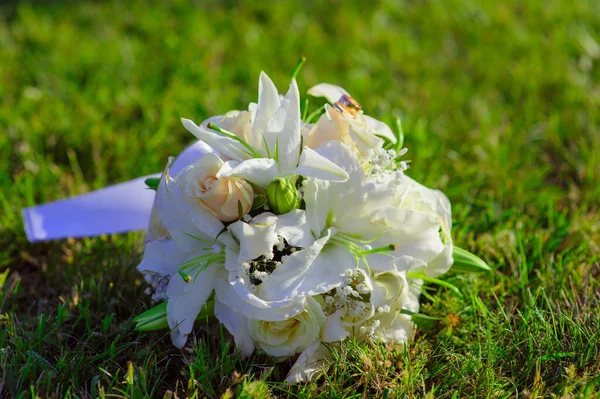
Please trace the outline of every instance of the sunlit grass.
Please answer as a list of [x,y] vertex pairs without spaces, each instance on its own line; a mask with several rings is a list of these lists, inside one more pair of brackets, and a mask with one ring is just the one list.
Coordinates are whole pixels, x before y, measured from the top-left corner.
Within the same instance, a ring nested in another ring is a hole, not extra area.
[[[311,2],[302,9],[300,3],[200,2],[194,7],[185,2],[13,3],[0,5],[0,392],[0,397],[211,397],[264,397],[268,394],[291,398],[374,397],[595,397],[600,390],[600,90],[600,10],[594,1],[471,2],[451,1]],[[135,333],[132,318],[151,305],[136,265],[141,255],[143,233],[35,244],[25,241],[20,208],[69,196],[163,170],[168,156],[175,155],[194,139],[179,123],[180,116],[198,120],[255,102],[257,75],[265,69],[283,92],[300,56],[308,58],[298,77],[301,92],[321,81],[342,85],[372,114],[390,123],[401,115],[412,177],[447,193],[453,204],[454,242],[484,258],[495,270],[488,275],[449,275],[444,277],[464,293],[462,299],[444,288],[432,287],[422,302],[422,312],[442,320],[419,330],[415,341],[405,348],[351,343],[332,349],[333,363],[326,374],[309,385],[290,387],[282,383],[291,362],[276,363],[264,355],[241,360],[223,330],[205,321],[194,331],[193,352],[173,348],[168,333]]]

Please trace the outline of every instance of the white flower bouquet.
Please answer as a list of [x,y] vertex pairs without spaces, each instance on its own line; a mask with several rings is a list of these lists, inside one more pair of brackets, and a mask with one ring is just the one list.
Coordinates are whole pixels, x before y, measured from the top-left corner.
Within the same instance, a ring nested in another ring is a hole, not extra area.
[[170,159],[160,180],[148,182],[156,191],[143,259],[138,267],[152,287],[154,300],[163,303],[135,318],[138,330],[147,331],[169,327],[174,345],[183,348],[198,317],[214,316],[232,336],[243,357],[259,349],[279,360],[299,355],[288,377],[288,382],[307,381],[320,371],[328,352],[325,345],[349,338],[404,344],[412,338],[414,326],[412,318],[419,310],[419,297],[423,281],[453,287],[437,278],[453,266],[459,271],[473,271],[489,269],[479,258],[453,246],[451,235],[451,206],[444,193],[425,187],[404,174],[409,164],[401,158],[406,154],[400,125],[395,133],[383,122],[366,115],[359,104],[343,88],[323,83],[308,89],[308,95],[326,98],[330,103],[309,115],[301,113],[300,93],[294,77],[285,96],[280,95],[268,75],[260,73],[258,103],[251,103],[246,111],[230,111],[221,116],[212,117],[198,125],[187,119],[181,119],[186,129],[214,150],[172,176]]

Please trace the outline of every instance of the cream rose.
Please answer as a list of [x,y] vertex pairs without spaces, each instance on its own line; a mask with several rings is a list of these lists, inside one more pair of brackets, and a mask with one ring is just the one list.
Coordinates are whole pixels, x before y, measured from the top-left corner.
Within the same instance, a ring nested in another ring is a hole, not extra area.
[[252,186],[242,178],[236,177],[217,177],[220,170],[224,163],[216,154],[208,153],[193,165],[180,172],[175,179],[181,186],[188,197],[195,198],[204,203],[222,222],[230,222],[239,219],[241,207],[242,216],[250,211],[254,198],[254,192]]
[[291,356],[302,351],[320,339],[321,328],[325,321],[325,316],[318,302],[310,296],[307,301],[307,306],[305,310],[293,317],[289,319],[281,321],[264,321],[252,319],[248,319],[248,331],[253,340],[269,355],[281,357],[286,356]]

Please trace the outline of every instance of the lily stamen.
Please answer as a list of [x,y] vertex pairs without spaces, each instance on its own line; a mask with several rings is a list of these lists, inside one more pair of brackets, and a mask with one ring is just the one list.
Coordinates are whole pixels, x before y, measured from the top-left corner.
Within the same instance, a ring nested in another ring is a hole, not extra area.
[[179,270],[178,273],[183,279],[186,283],[190,283],[191,281],[192,280],[190,275],[188,274],[187,274],[181,270]]
[[387,252],[391,252],[395,251],[397,247],[396,244],[389,244],[389,245],[371,249],[367,250],[362,250],[357,254],[364,255]]

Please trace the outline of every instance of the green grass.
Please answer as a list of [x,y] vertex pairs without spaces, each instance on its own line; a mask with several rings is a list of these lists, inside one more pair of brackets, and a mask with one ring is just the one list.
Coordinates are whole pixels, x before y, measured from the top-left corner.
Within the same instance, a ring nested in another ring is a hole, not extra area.
[[[264,397],[268,394],[288,398],[501,397],[600,397],[600,4],[595,1],[552,1],[526,0],[511,2],[440,0],[436,1],[328,2],[291,3],[183,2],[15,2],[0,5],[0,271],[9,270],[0,288],[0,397],[234,397]],[[167,333],[137,333],[131,319],[151,305],[135,267],[142,252],[142,233],[88,239],[28,244],[19,215],[22,207],[59,199],[162,170],[169,155],[175,155],[193,140],[180,124],[180,116],[200,120],[255,101],[258,73],[265,69],[283,91],[300,55],[308,58],[299,76],[301,91],[323,80],[346,87],[370,114],[392,123],[393,115],[401,115],[414,178],[446,192],[453,204],[455,243],[483,257],[495,270],[488,275],[449,275],[444,277],[464,293],[463,298],[436,286],[422,300],[422,312],[443,320],[421,331],[408,347],[361,346],[351,342],[333,351],[335,363],[326,376],[306,386],[289,387],[280,383],[291,363],[277,364],[262,355],[241,361],[223,331],[203,322],[195,332],[194,352],[174,349]]]

